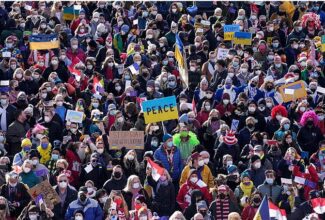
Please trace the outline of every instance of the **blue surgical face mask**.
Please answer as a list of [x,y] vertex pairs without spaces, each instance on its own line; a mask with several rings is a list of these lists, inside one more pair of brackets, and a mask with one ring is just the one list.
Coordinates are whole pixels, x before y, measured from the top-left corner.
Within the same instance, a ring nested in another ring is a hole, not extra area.
[[48,143],[41,143],[41,147],[44,149],[46,149],[48,147]]
[[284,130],[289,130],[290,126],[290,124],[284,124],[283,126]]
[[51,159],[56,161],[57,160],[59,159],[59,155],[55,154],[52,154]]
[[167,147],[169,147],[169,148],[173,147],[173,143],[174,142],[171,141],[167,142]]

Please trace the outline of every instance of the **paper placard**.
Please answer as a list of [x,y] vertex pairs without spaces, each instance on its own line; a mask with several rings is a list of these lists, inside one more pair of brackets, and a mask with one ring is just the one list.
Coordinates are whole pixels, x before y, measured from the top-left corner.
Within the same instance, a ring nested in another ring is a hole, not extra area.
[[296,176],[295,175],[294,182],[304,185],[305,183],[305,178],[300,177]]
[[178,110],[175,96],[168,96],[170,97],[166,97],[142,102],[142,110],[144,113],[145,122],[146,124],[156,122],[165,121],[174,119],[178,119]]
[[325,94],[325,88],[318,86],[316,91],[320,93]]
[[9,86],[9,80],[1,80],[0,82],[0,86]]
[[285,178],[281,178],[281,183],[284,184],[292,185],[292,180],[290,179]]
[[69,110],[68,109],[66,116],[66,121],[68,121],[76,123],[82,123],[84,114],[85,113],[77,111]]
[[218,48],[217,59],[220,60],[225,60],[227,57],[229,50],[230,49]]
[[285,89],[284,93],[290,95],[294,95],[294,89]]
[[[307,93],[305,88],[305,84],[304,81],[301,80],[296,82],[283,85],[279,87],[279,91],[282,97],[284,103],[288,102],[293,101],[296,99],[303,98],[307,97]],[[288,94],[285,92],[287,89],[287,92],[289,88],[290,90],[288,91],[293,90],[294,92],[294,94]]]
[[48,181],[49,180],[46,180],[36,185],[28,190],[28,193],[32,198],[34,201],[40,195],[42,195],[42,197],[45,201],[46,205],[49,209],[53,209],[54,205],[55,205],[61,202],[60,198],[56,192]]
[[83,169],[85,170],[87,174],[93,170],[92,164],[91,166],[90,164],[88,165]]
[[74,5],[74,10],[81,10],[81,7],[83,6],[79,5]]
[[32,6],[26,4],[24,8],[26,9],[24,10],[31,11],[32,10]]
[[109,136],[110,151],[111,150],[118,150],[124,147],[127,149],[136,149],[143,150],[144,148],[144,132],[142,131],[110,131]]
[[136,20],[133,20],[133,25],[138,25],[138,19],[134,19]]
[[139,72],[139,65],[136,63],[135,63],[130,66],[129,67],[130,70],[133,75],[138,75],[139,74],[138,70]]
[[233,119],[231,125],[231,130],[236,131],[237,131],[238,126],[239,124],[239,120]]
[[131,80],[126,80],[125,83],[125,89],[131,86]]
[[9,51],[5,51],[7,52],[2,52],[2,57],[5,58],[10,58],[11,56],[11,52]]

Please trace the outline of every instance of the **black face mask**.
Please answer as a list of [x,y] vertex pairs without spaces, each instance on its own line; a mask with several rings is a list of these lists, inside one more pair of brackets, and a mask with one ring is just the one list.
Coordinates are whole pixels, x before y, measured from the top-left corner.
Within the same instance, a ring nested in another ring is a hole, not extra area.
[[198,212],[201,214],[202,214],[203,217],[207,214],[207,210],[202,211],[204,210]]
[[115,172],[114,171],[113,176],[115,179],[120,179],[121,177],[121,173],[119,172]]
[[307,121],[307,125],[310,127],[312,127],[314,123],[312,122],[314,121]]
[[273,88],[273,86],[267,86],[266,89],[267,91],[271,91]]
[[212,116],[211,121],[217,121],[218,119],[218,117],[213,117]]
[[254,124],[247,124],[247,127],[251,129],[254,128]]
[[253,202],[256,204],[259,204],[261,201],[261,199],[256,197],[257,198],[253,198]]
[[79,195],[79,197],[80,201],[84,202],[87,198],[88,197],[84,194],[83,194]]
[[221,199],[225,199],[226,197],[226,195],[222,193],[220,194],[219,195],[220,200]]
[[6,205],[4,204],[0,204],[0,210],[5,210],[6,209]]

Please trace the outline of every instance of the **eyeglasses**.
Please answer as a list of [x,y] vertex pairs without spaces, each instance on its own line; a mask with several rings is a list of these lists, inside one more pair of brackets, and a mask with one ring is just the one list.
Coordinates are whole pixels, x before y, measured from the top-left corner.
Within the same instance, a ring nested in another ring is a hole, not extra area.
[[92,163],[94,163],[98,162],[98,160],[91,160]]

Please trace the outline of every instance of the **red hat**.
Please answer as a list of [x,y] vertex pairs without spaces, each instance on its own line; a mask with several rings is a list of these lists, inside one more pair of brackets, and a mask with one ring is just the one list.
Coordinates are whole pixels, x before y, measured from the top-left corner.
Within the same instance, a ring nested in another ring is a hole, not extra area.
[[235,132],[231,130],[230,131],[229,130],[223,138],[224,143],[228,145],[235,145],[238,141],[236,137],[235,136]]
[[191,159],[193,159],[194,160],[199,158],[200,154],[197,152],[196,152],[191,155]]

